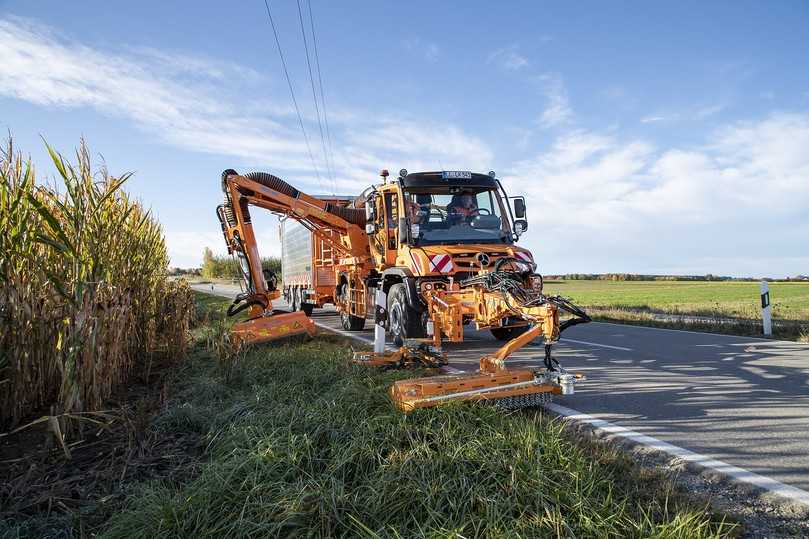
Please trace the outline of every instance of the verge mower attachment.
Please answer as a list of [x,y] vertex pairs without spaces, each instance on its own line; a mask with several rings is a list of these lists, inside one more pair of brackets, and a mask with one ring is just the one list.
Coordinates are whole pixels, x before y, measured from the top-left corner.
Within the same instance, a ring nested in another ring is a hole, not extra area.
[[[289,312],[275,310],[271,311],[265,311],[259,316],[233,325],[232,332],[233,339],[236,344],[258,344],[276,340],[305,334],[313,338],[316,334],[316,328],[313,322],[302,312]],[[256,306],[260,307],[262,303],[262,297],[239,294],[227,311],[228,316],[232,316],[245,309]]]
[[[552,347],[566,328],[592,320],[585,312],[561,296],[543,295],[541,288],[532,287],[531,282],[541,279],[514,259],[500,259],[491,271],[461,282],[461,294],[466,290],[474,294],[474,303],[481,312],[491,308],[491,321],[517,317],[529,323],[527,330],[510,340],[492,354],[480,357],[478,371],[434,377],[395,381],[389,392],[394,404],[405,412],[418,408],[430,407],[454,400],[486,401],[507,409],[515,409],[539,405],[549,402],[553,394],[569,395],[574,393],[574,383],[583,380],[583,376],[567,372],[551,354]],[[506,361],[509,356],[540,336],[545,342],[543,368],[506,368]],[[560,322],[560,311],[572,316]],[[450,305],[450,300],[443,300],[443,304]],[[439,317],[444,313],[438,308]]]

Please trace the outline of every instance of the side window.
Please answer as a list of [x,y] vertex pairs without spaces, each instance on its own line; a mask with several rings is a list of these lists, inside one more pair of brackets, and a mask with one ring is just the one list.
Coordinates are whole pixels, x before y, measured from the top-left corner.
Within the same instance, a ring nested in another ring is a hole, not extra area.
[[479,209],[489,210],[488,213],[490,214],[494,214],[492,208],[491,191],[485,191],[478,194],[477,199],[477,204]]
[[386,208],[387,228],[394,231],[398,225],[398,217],[397,198],[395,193],[387,193],[385,196],[385,204]]

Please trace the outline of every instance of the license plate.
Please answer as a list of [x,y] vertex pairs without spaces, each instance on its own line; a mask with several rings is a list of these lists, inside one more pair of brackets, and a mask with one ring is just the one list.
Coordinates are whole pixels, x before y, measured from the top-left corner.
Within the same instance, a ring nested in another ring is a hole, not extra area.
[[442,171],[442,178],[446,180],[453,179],[466,179],[468,180],[472,178],[472,173],[468,171]]

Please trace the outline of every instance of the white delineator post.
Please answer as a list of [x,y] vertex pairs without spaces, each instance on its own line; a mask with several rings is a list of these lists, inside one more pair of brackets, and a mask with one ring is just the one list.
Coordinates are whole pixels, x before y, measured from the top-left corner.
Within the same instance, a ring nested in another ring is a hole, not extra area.
[[374,318],[375,322],[374,339],[374,352],[382,354],[385,350],[385,329],[384,325],[387,319],[387,303],[386,294],[381,288],[377,288],[375,293],[376,299]]
[[772,336],[772,323],[770,302],[768,282],[763,279],[760,284],[761,300],[763,323],[763,334],[767,336]]

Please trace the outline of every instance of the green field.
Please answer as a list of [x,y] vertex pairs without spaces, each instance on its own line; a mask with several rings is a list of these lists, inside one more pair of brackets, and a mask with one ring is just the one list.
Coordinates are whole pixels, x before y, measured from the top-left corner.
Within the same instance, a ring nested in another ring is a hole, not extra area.
[[[571,297],[578,304],[589,307],[630,309],[651,312],[722,316],[755,319],[761,316],[758,282],[695,281],[622,281],[586,280],[550,280],[545,282],[545,292]],[[809,321],[809,283],[770,283],[770,294],[774,317],[779,319]]]

